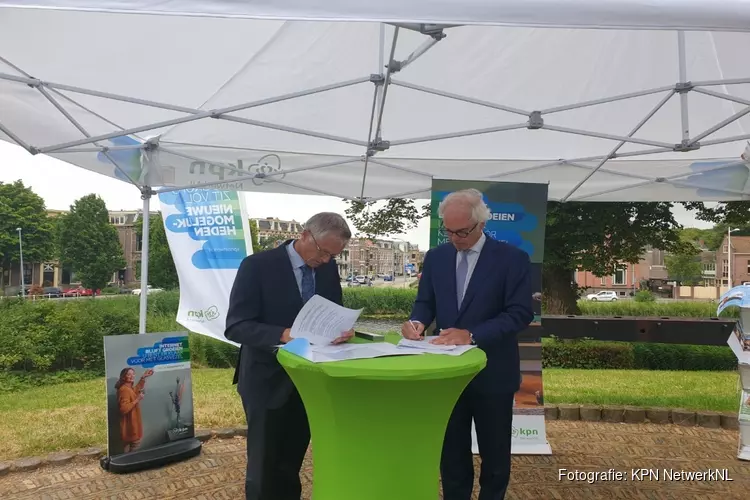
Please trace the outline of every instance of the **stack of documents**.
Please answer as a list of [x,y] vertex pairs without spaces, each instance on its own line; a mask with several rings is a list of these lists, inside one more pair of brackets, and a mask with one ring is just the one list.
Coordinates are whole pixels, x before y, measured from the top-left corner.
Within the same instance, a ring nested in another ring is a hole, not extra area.
[[458,356],[476,347],[475,345],[443,345],[430,343],[431,340],[437,338],[436,336],[427,336],[422,340],[416,340],[401,339],[398,344],[400,349],[414,350],[421,353],[440,354]]

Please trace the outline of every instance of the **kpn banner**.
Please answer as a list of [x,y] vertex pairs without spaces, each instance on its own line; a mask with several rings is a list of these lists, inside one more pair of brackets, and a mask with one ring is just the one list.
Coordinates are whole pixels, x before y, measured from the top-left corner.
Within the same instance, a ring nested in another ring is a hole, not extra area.
[[229,298],[236,273],[243,259],[253,252],[248,218],[244,201],[238,192],[206,189],[186,189],[159,195],[163,219],[169,245],[174,260],[180,287],[180,300],[177,318],[178,323],[191,331],[237,345],[224,337],[225,321]]
[[105,364],[107,401],[108,455],[112,456],[144,450],[178,440],[194,437],[194,429],[189,340],[187,332],[158,333],[108,336],[104,337]]
[[[538,324],[541,318],[542,265],[543,261],[548,189],[548,184],[445,180],[435,179],[432,184],[431,203],[430,248],[450,241],[442,230],[438,210],[439,203],[450,193],[462,189],[475,188],[483,193],[485,202],[491,210],[491,216],[485,227],[485,234],[489,237],[517,247],[527,252],[530,257],[532,270],[532,299],[535,317],[534,322]],[[512,449],[513,454],[551,454],[551,449],[547,440],[544,416],[542,360],[541,342],[525,342],[521,340],[519,344],[522,378],[521,386],[514,399]],[[472,432],[474,454],[479,452],[474,431]]]

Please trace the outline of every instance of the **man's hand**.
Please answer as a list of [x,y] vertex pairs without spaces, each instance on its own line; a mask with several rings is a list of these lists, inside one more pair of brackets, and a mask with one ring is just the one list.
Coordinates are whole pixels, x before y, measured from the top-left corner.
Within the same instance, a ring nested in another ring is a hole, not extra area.
[[284,344],[288,343],[292,340],[291,333],[291,329],[287,328],[283,332],[280,339],[280,342]]
[[421,340],[425,328],[423,324],[417,321],[406,321],[402,326],[401,333],[403,337],[409,340]]
[[429,341],[433,344],[446,345],[471,345],[471,333],[467,330],[453,328],[449,328],[441,331],[438,337]]
[[332,344],[339,344],[344,343],[351,339],[354,335],[354,331],[353,329],[343,333],[342,336],[341,336],[333,341]]

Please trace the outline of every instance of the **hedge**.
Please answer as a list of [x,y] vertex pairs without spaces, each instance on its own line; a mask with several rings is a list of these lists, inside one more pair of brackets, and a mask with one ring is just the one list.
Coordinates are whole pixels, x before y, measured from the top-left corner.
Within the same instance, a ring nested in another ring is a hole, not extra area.
[[[93,299],[24,301],[19,299],[0,300],[0,371],[46,372],[73,369],[104,372],[103,336],[138,332],[139,297],[133,296],[119,296],[110,298]],[[564,368],[629,368],[691,370],[727,370],[736,368],[736,362],[727,346],[694,346],[582,341],[545,341],[543,349],[544,366]],[[415,289],[395,288],[344,288],[344,302],[347,307],[362,309],[364,317],[389,317],[396,319],[405,317],[411,309],[416,293]],[[581,304],[583,314],[601,316],[660,316],[707,317],[715,315],[715,306],[709,303],[686,302],[664,303],[622,301],[608,304],[585,302]],[[238,350],[231,345],[201,335],[191,334],[192,359],[195,366],[234,367]],[[149,315],[147,323],[149,333],[185,330],[174,321],[180,298],[178,292],[161,292],[149,296]]]
[[633,369],[695,371],[732,371],[737,369],[737,361],[729,346],[702,346],[670,344],[611,342],[588,340],[572,340],[544,339],[542,346],[543,368],[590,369]]

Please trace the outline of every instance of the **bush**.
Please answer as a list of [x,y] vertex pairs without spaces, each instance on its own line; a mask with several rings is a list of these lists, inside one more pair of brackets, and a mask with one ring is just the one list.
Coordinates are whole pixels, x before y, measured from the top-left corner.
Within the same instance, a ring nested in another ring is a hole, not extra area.
[[408,288],[384,287],[380,288],[360,287],[343,289],[343,302],[345,307],[356,309],[364,309],[362,314],[366,316],[390,316],[407,317],[410,313],[416,297],[416,290]]
[[574,340],[544,339],[542,346],[543,368],[589,369],[636,369],[659,370],[704,371],[733,371],[737,369],[737,361],[729,346],[701,346],[672,344],[609,342],[589,340]]
[[640,290],[635,293],[634,298],[635,302],[655,302],[655,297],[651,291],[647,290]]
[[607,369],[632,369],[634,365],[634,356],[632,348],[628,343],[595,341],[591,340],[561,340],[555,339],[543,343],[542,350],[543,367],[548,368]]
[[[663,317],[681,317],[704,318],[716,317],[717,305],[713,302],[695,302],[685,301],[663,302],[638,302],[634,300],[624,300],[615,302],[606,303],[587,301],[579,301],[579,307],[583,316],[618,316]],[[723,311],[720,317],[738,318],[738,308],[732,307]]]

